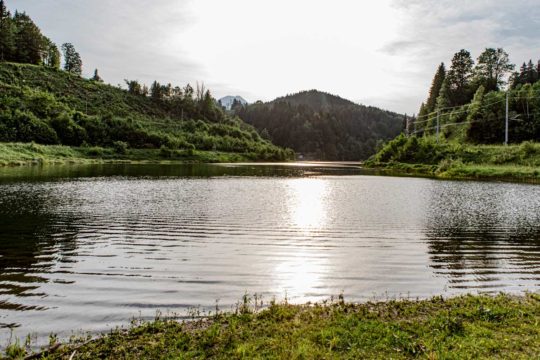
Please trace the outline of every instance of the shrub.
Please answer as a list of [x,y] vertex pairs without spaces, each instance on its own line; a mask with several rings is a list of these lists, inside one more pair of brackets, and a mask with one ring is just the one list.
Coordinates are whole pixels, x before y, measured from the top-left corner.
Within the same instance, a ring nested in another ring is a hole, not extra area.
[[114,142],[113,143],[113,148],[117,154],[121,154],[123,155],[127,154],[128,146],[129,145],[125,142],[121,141],[116,141]]

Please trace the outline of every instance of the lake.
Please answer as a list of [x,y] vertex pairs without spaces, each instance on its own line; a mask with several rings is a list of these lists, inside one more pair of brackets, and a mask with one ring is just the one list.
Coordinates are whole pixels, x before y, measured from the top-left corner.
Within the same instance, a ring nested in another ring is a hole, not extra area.
[[29,332],[42,344],[51,331],[65,337],[82,330],[94,332],[129,323],[130,318],[153,319],[157,310],[187,315],[194,308],[229,310],[245,293],[261,295],[266,303],[273,298],[294,302],[321,301],[343,293],[347,302],[400,297],[422,298],[438,295],[449,296],[466,292],[520,292],[540,290],[540,185],[466,181],[446,181],[422,178],[379,176],[355,167],[330,164],[103,165],[0,168],[0,347],[4,347],[12,332],[23,339]]

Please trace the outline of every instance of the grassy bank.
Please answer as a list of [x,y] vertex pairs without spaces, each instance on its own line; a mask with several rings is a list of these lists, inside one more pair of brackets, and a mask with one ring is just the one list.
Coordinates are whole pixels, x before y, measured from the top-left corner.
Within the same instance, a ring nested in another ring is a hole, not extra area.
[[74,147],[59,145],[41,145],[33,143],[0,143],[0,166],[30,165],[35,164],[86,163],[123,162],[160,162],[167,161],[197,163],[254,161],[258,155],[249,153],[235,153],[212,151],[190,150],[172,150],[167,148],[157,149],[136,149],[92,147]]
[[540,144],[529,142],[505,146],[501,145],[474,145],[442,140],[439,144],[433,137],[425,137],[421,138],[400,136],[388,143],[375,155],[366,162],[364,166],[385,169],[412,174],[435,176],[441,178],[470,179],[492,179],[540,182]]
[[[113,359],[212,358],[273,358],[294,359],[331,358],[422,358],[435,359],[498,358],[527,359],[540,357],[540,295],[529,294],[523,297],[504,295],[493,297],[472,295],[447,299],[438,297],[420,301],[400,300],[374,303],[350,304],[343,301],[311,305],[270,304],[265,310],[256,312],[247,297],[234,313],[222,314],[201,320],[183,323],[168,319],[159,319],[145,323],[135,323],[128,329],[119,329],[91,341],[81,340],[54,347],[54,351],[41,354],[45,359],[67,359],[74,353],[73,359],[109,358]],[[23,347],[12,345],[7,352],[13,357],[26,355]]]

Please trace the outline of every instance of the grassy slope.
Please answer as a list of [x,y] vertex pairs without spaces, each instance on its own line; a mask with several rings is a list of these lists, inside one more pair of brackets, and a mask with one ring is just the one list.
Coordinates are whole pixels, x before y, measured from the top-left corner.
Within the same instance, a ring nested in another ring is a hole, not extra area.
[[[229,118],[220,123],[205,122],[180,119],[179,111],[169,104],[156,102],[147,97],[131,94],[117,87],[84,79],[66,72],[34,65],[7,63],[0,63],[0,91],[12,94],[20,94],[18,99],[8,98],[7,103],[0,104],[0,112],[4,106],[4,111],[25,110],[35,113],[39,118],[39,101],[45,106],[54,108],[53,113],[61,110],[71,114],[79,112],[88,117],[114,117],[126,120],[128,124],[139,123],[146,132],[168,134],[173,138],[179,139],[181,144],[186,141],[194,144],[199,154],[223,153],[227,152],[231,153],[231,158],[271,160],[275,157],[292,157],[292,152],[285,152],[260,137],[254,128],[237,119]],[[9,155],[0,153],[0,163],[13,162],[24,162],[27,157],[24,151],[18,158],[13,148]],[[139,151],[138,156],[157,153],[156,151]],[[74,150],[78,157],[86,152]],[[197,156],[202,162],[208,156]],[[199,120],[199,115],[195,114],[193,120]],[[211,154],[210,159],[219,158]],[[189,117],[183,111],[181,116]],[[245,153],[242,155],[232,155],[234,153]]]
[[251,157],[247,154],[212,151],[190,151],[178,150],[165,154],[158,149],[128,149],[125,154],[121,154],[111,148],[91,147],[72,147],[60,145],[42,145],[30,143],[0,143],[0,166],[28,165],[37,164],[82,163],[127,162],[135,163],[138,162],[160,162],[167,161],[196,163],[252,161],[257,159]]
[[496,179],[530,181],[540,181],[540,144],[528,142],[506,146],[502,145],[479,145],[465,144],[449,141],[442,141],[438,145],[433,137],[423,138],[407,138],[400,136],[387,144],[364,165],[371,167],[376,167],[410,173],[430,175],[443,178]]
[[[436,298],[420,301],[408,301],[404,300],[361,304],[348,304],[341,301],[323,305],[272,305],[263,311],[254,313],[243,303],[235,314],[223,314],[193,323],[181,323],[171,320],[158,319],[152,322],[137,324],[126,330],[117,330],[81,346],[82,340],[65,345],[43,357],[50,359],[67,359],[76,350],[75,359],[108,358],[112,359],[213,358],[279,358],[284,359],[345,358],[364,358],[399,359],[410,358],[447,359],[488,358],[527,359],[540,357],[540,295],[530,294],[523,297],[499,296],[466,296],[448,299]],[[24,349],[13,346],[7,350],[11,355],[24,354]]]

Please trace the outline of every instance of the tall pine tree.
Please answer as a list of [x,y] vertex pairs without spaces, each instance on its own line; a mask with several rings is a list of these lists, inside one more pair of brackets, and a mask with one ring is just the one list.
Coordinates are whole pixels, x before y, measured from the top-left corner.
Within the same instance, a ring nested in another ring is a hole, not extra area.
[[434,111],[437,104],[437,99],[444,80],[446,76],[446,71],[444,63],[441,63],[438,68],[432,81],[431,87],[429,92],[429,96],[426,103],[426,110],[429,114]]

